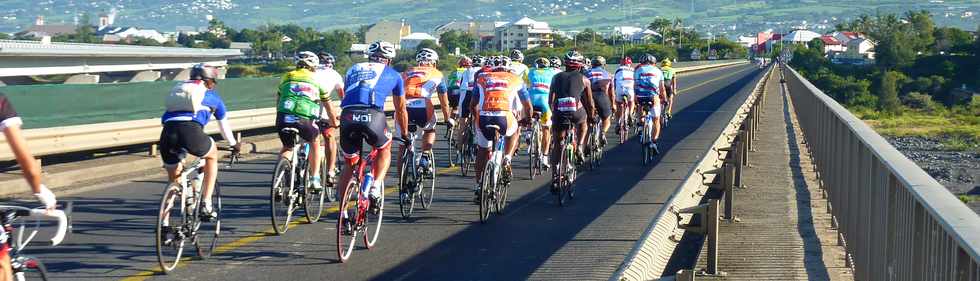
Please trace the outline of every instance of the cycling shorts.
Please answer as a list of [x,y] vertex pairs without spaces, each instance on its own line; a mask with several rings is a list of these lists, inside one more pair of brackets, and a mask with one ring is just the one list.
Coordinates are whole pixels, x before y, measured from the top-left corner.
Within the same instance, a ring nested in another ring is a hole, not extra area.
[[276,122],[276,128],[280,141],[284,147],[291,147],[295,145],[295,137],[290,133],[283,132],[283,129],[289,128],[293,128],[299,131],[299,135],[304,141],[312,143],[318,136],[322,132],[315,121],[298,117],[293,115],[282,113],[277,113]]
[[340,145],[346,159],[355,159],[359,157],[360,150],[362,146],[362,141],[378,149],[382,149],[390,144],[392,137],[388,129],[387,122],[384,112],[379,109],[372,107],[356,107],[352,106],[344,109],[341,114],[340,129]]
[[665,90],[666,94],[668,98],[673,96],[674,95],[674,91],[673,87],[667,86],[666,85]]
[[457,89],[455,90],[450,90],[447,97],[448,101],[449,104],[451,108],[458,108],[459,104],[460,91],[465,91],[463,90]]
[[660,103],[654,103],[652,97],[637,97],[637,102],[642,108],[646,107],[650,107],[652,113],[655,118],[659,118],[661,116],[662,112],[663,105]]
[[213,148],[215,144],[213,140],[205,133],[201,124],[195,121],[178,121],[164,123],[159,142],[159,151],[165,166],[172,167],[178,164],[184,157],[188,153],[197,157],[203,157]]
[[612,115],[612,107],[607,95],[603,93],[593,93],[593,99],[597,114],[602,119],[606,119]]
[[552,117],[552,121],[555,127],[559,129],[565,129],[570,127],[573,125],[581,124],[587,121],[587,114],[583,108],[579,108],[579,109],[573,112],[555,112]]
[[[417,126],[424,131],[430,131],[434,129],[436,124],[436,120],[434,114],[429,116],[427,108],[407,108],[407,115],[409,124],[413,124]],[[396,131],[398,135],[401,135],[401,129],[396,126]]]
[[475,133],[476,137],[476,144],[482,148],[489,148],[490,144],[490,140],[488,136],[492,136],[495,130],[487,126],[494,125],[499,126],[505,137],[509,137],[516,133],[519,127],[513,114],[505,114],[501,116],[490,116],[480,115],[477,120]]
[[628,100],[632,99],[634,95],[632,90],[625,90],[623,91],[618,91],[616,94],[616,98],[617,102],[622,103],[626,102]]
[[469,116],[470,114],[469,109],[470,111],[470,104],[474,93],[471,91],[467,91],[465,95],[463,98],[462,103],[460,107],[460,117],[464,118]]

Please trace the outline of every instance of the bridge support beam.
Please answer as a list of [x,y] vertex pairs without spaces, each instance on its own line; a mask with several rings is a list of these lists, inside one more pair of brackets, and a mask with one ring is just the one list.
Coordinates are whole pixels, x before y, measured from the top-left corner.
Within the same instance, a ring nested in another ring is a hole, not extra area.
[[156,81],[161,78],[161,73],[158,71],[149,70],[143,71],[137,73],[131,78],[129,82],[147,82]]
[[92,74],[77,74],[68,78],[63,84],[98,84],[100,80],[100,76]]
[[190,69],[182,69],[174,76],[172,80],[178,81],[185,80],[189,80],[190,76]]

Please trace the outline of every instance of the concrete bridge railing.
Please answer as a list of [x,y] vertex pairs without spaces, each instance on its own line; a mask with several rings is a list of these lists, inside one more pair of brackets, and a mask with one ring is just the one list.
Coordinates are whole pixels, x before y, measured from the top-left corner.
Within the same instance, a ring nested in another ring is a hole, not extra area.
[[811,152],[821,186],[829,202],[828,210],[833,216],[833,223],[839,232],[838,241],[846,250],[846,263],[853,266],[856,280],[980,280],[980,217],[962,203],[950,192],[863,122],[788,66],[784,66],[782,72],[786,87],[791,96],[807,146]]

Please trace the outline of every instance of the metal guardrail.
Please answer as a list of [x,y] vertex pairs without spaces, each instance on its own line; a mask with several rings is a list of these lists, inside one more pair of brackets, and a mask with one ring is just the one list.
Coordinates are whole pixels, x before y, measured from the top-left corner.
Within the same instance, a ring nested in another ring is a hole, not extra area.
[[218,58],[229,58],[241,56],[241,51],[236,49],[210,49],[167,47],[160,47],[125,45],[101,44],[67,43],[58,42],[44,43],[39,41],[19,40],[0,40],[0,56],[46,56],[95,57],[185,57]]
[[[748,153],[761,109],[760,103],[764,100],[762,90],[769,73],[774,70],[770,67],[754,87],[753,91],[737,109],[734,115],[720,135],[688,174],[689,175],[665,203],[663,208],[654,217],[615,273],[610,277],[609,281],[627,281],[650,280],[661,277],[685,230],[689,230],[708,235],[715,234],[715,238],[709,239],[709,243],[717,243],[717,223],[712,223],[712,218],[704,216],[715,216],[714,221],[718,219],[718,201],[713,199],[707,205],[698,205],[709,189],[720,189],[728,195],[725,199],[726,205],[723,211],[722,219],[735,220],[734,212],[731,208],[734,194],[730,190],[741,185],[741,167],[748,164]],[[709,273],[717,272],[716,260],[709,257]],[[693,224],[694,214],[702,215],[701,224]],[[716,253],[717,247],[710,247],[709,252]]]
[[[43,156],[110,148],[141,144],[150,144],[158,141],[161,128],[160,120],[155,118],[141,120],[103,123],[72,126],[31,129],[25,130],[24,134],[29,148],[35,156]],[[263,108],[249,110],[233,111],[229,113],[229,118],[235,131],[273,127],[275,123],[275,108]],[[748,62],[731,62],[682,68],[678,68],[677,72],[687,72],[747,63]],[[1,139],[0,144],[0,161],[15,159],[6,142],[6,139]],[[213,134],[219,132],[212,121],[206,128],[206,132]],[[392,108],[389,101],[385,108]],[[438,105],[438,99],[433,101]]]
[[829,197],[828,211],[833,215],[832,223],[838,230],[838,243],[845,247],[847,265],[854,267],[855,280],[980,280],[980,217],[962,203],[950,192],[863,122],[788,66],[784,66],[782,73],[791,97],[825,197]]

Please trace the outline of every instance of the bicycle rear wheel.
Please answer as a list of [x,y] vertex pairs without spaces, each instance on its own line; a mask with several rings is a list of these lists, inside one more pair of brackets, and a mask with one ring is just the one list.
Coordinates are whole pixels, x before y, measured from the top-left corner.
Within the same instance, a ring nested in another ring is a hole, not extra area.
[[507,196],[510,184],[511,183],[498,183],[495,187],[495,209],[497,214],[503,214],[503,210],[506,206],[507,202]]
[[457,159],[459,154],[456,148],[457,145],[455,137],[455,127],[447,129],[446,138],[448,147],[447,151],[448,157],[447,156],[449,167],[455,167],[459,159]]
[[414,163],[415,155],[411,150],[407,150],[402,156],[402,162],[399,171],[399,205],[401,214],[403,218],[409,218],[414,210],[415,198],[415,194],[413,190],[417,185],[417,175]]
[[179,185],[170,184],[164,192],[161,200],[156,228],[156,249],[159,264],[164,273],[168,273],[176,267],[180,260],[183,253],[185,240],[183,228],[185,227],[183,204]]
[[337,232],[337,250],[339,262],[346,262],[349,258],[354,249],[359,230],[354,223],[358,214],[357,201],[359,190],[359,183],[357,179],[352,179],[347,186],[344,193],[339,197],[339,206],[337,224],[336,228]]
[[[20,256],[15,262],[22,264],[21,272],[17,274],[22,274],[22,276],[15,276],[14,280],[40,280],[47,281],[47,270],[45,265],[39,260],[37,258],[31,257]],[[22,277],[24,279],[18,279]]]
[[[318,191],[313,189],[311,184],[307,184],[310,187],[304,188],[304,210],[308,223],[314,223],[318,222],[322,215],[324,208],[324,202],[326,198],[328,188],[324,183],[324,179],[328,176],[322,172],[326,170],[324,167],[324,163],[321,162],[321,166],[320,183],[323,190]],[[309,172],[304,175],[305,178],[304,182],[309,183],[311,182],[312,178]]]
[[491,212],[491,208],[493,208],[492,195],[492,190],[494,187],[493,171],[496,167],[492,164],[488,163],[481,176],[482,183],[480,187],[480,200],[479,217],[481,222],[484,223],[488,220]]
[[[204,221],[202,220],[195,237],[194,242],[199,256],[203,258],[207,258],[211,256],[217,244],[218,239],[220,235],[221,225],[221,205],[220,186],[216,182],[211,200],[212,207],[217,214],[215,218],[211,221]],[[202,194],[199,202],[198,210],[203,209],[203,194]]]
[[384,207],[385,201],[384,197],[386,192],[382,189],[379,193],[380,195],[379,202],[380,206],[378,206],[379,211],[376,215],[369,211],[365,211],[364,216],[364,233],[363,235],[365,247],[369,249],[373,248],[376,244],[381,232],[381,227],[383,220]]
[[296,195],[294,190],[295,180],[292,171],[291,163],[287,158],[282,158],[278,162],[274,171],[270,192],[270,201],[271,221],[277,235],[284,233],[288,230],[292,214],[294,210],[294,202]]
[[[421,170],[416,174],[421,175],[421,179],[418,184],[420,189],[418,193],[418,200],[420,201],[422,209],[427,209],[431,206],[434,196],[434,190],[436,186],[436,179],[437,175],[434,167],[429,171],[422,172],[420,167],[418,170]],[[425,154],[427,154],[430,160],[430,165],[432,165],[434,157],[433,153],[429,152]]]
[[563,142],[562,151],[560,156],[560,160],[558,163],[558,167],[554,167],[554,171],[559,174],[557,178],[558,184],[557,202],[559,206],[563,206],[566,204],[567,182],[568,180],[567,175],[568,175],[567,171],[572,162],[570,158],[573,151],[571,150],[569,145],[565,142]]

